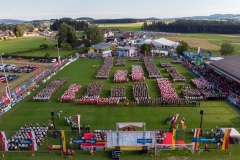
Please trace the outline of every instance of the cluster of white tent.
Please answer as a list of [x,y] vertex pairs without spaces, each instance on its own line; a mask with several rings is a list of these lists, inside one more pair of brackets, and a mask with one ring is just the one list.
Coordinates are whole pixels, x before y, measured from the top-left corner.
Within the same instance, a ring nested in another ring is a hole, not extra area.
[[157,39],[153,39],[155,40],[149,39],[146,40],[142,43],[145,44],[143,43],[148,44],[152,44],[156,47],[163,48],[161,47],[168,48],[177,48],[177,47],[179,44],[179,42],[175,42],[164,38],[161,38]]

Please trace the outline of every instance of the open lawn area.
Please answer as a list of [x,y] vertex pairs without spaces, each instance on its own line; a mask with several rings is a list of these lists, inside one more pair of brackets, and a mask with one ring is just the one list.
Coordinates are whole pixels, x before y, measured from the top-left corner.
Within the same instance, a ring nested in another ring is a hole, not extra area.
[[57,43],[56,42],[51,41],[41,36],[30,36],[26,37],[23,37],[10,40],[7,40],[0,42],[0,53],[10,53],[20,51],[24,51],[35,48],[39,48],[40,45],[43,44],[53,45]]
[[[31,95],[26,98],[1,117],[0,122],[1,130],[5,131],[8,138],[12,135],[25,124],[34,124],[38,122],[41,126],[43,123],[47,124],[51,118],[51,110],[55,110],[55,122],[56,128],[66,131],[67,144],[69,145],[70,138],[77,137],[76,133],[72,133],[69,126],[65,122],[64,117],[74,117],[77,113],[81,115],[81,126],[90,125],[91,130],[116,130],[116,122],[146,122],[146,130],[168,130],[170,126],[166,121],[175,114],[179,114],[180,119],[184,116],[187,129],[185,133],[180,132],[180,137],[188,144],[193,136],[192,129],[199,127],[200,121],[200,116],[199,112],[202,108],[204,112],[202,127],[205,133],[218,126],[219,128],[224,127],[234,127],[239,130],[240,118],[238,108],[232,106],[226,101],[206,101],[202,102],[200,107],[179,106],[177,107],[166,106],[168,107],[156,106],[152,107],[146,106],[134,106],[126,107],[123,105],[109,106],[97,106],[93,105],[77,106],[74,102],[66,103],[61,103],[57,100],[71,84],[79,84],[83,86],[77,97],[78,98],[83,96],[89,83],[94,82],[104,82],[104,86],[100,97],[110,97],[110,86],[126,86],[126,97],[131,101],[133,100],[132,89],[133,82],[131,80],[127,83],[113,83],[113,77],[116,71],[120,69],[131,71],[131,65],[140,65],[143,67],[151,98],[156,98],[161,96],[158,89],[157,84],[155,79],[149,79],[146,70],[142,61],[131,61],[125,58],[126,66],[113,66],[110,72],[110,77],[108,80],[104,79],[94,79],[98,69],[94,68],[93,65],[103,66],[103,59],[80,59],[67,66]],[[231,145],[230,148],[237,150],[232,150],[232,155],[230,156],[227,151],[216,150],[211,152],[204,152],[200,155],[196,155],[192,156],[190,152],[180,151],[163,151],[156,157],[152,158],[150,155],[155,153],[152,150],[147,156],[143,156],[140,152],[132,152],[124,151],[120,159],[137,159],[141,160],[150,159],[162,159],[173,160],[184,159],[188,160],[192,159],[196,160],[201,159],[238,159],[240,155],[239,151],[237,151],[240,147]],[[69,81],[60,88],[56,94],[55,93],[49,102],[34,102],[31,97],[37,94],[40,90],[57,77],[68,77]],[[13,159],[19,157],[16,159],[61,159],[60,151],[56,151],[51,154],[38,152],[32,158],[30,153],[6,153],[5,159]],[[89,152],[79,151],[72,157],[86,159],[111,159],[111,153],[107,151],[101,152],[97,152],[95,156],[90,156]],[[186,77],[187,82],[177,83],[173,85],[176,89],[178,94],[180,94],[180,89],[177,89],[178,84],[190,84],[190,79],[197,77],[181,64],[174,64],[177,70]],[[51,139],[50,132],[48,137],[40,147],[39,150],[46,150],[48,145],[59,144],[59,139]],[[159,66],[159,62],[170,62],[172,58],[160,58],[154,60],[164,78],[170,78],[165,70]],[[60,119],[57,118],[57,114],[61,109],[63,113]],[[210,146],[216,148],[214,143]],[[201,148],[205,144],[200,144]],[[115,58],[114,64],[117,62]],[[75,144],[73,149],[76,149]],[[191,85],[192,89],[195,87]]]

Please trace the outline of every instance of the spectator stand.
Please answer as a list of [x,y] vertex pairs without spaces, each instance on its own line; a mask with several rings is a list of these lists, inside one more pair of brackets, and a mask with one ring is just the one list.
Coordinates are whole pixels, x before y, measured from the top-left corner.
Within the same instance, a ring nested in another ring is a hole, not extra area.
[[[39,125],[37,122],[35,127],[31,123],[28,127],[26,124],[22,127],[10,138],[6,139],[6,141],[7,148],[5,148],[5,150],[13,151],[22,150],[20,151],[28,150],[37,151],[37,147],[39,147],[44,141],[44,139],[45,137],[46,139],[49,128],[44,125],[43,126],[39,126]],[[6,138],[6,134],[5,137]]]

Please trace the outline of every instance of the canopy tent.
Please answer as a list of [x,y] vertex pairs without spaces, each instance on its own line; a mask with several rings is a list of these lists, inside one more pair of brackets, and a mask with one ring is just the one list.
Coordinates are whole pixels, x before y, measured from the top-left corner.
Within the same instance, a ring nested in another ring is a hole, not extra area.
[[148,39],[143,42],[147,44],[152,44],[157,47],[161,47],[166,46],[173,48],[178,48],[176,47],[180,44],[177,42],[171,41],[167,39],[163,38],[158,39],[152,40]]
[[129,126],[133,126],[140,127],[140,128],[144,127],[144,132],[145,130],[145,126],[146,126],[145,122],[120,122],[116,123],[116,131],[118,131],[118,128],[123,128]]

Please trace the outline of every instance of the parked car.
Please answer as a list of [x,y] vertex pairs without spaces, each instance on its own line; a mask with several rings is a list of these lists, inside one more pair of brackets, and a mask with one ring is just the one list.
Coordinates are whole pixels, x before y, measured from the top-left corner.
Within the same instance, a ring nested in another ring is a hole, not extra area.
[[39,66],[33,66],[32,69],[35,70],[39,69]]
[[24,70],[26,70],[31,66],[29,65],[25,65],[24,68]]
[[10,76],[14,79],[18,78],[20,76],[16,74],[11,74]]
[[29,73],[33,72],[33,69],[29,68],[28,70],[27,68],[27,73]]
[[13,72],[18,72],[18,69],[20,68],[17,68],[13,69]]
[[3,82],[6,82],[6,78],[5,77],[1,77],[0,80],[1,84]]
[[24,69],[20,68],[16,70],[18,71],[16,72],[20,73],[24,71]]
[[17,60],[22,60],[23,58],[22,57],[18,57]]
[[33,58],[30,59],[31,62],[36,60]]
[[5,59],[8,60],[13,59],[11,58],[13,57],[9,56]]

